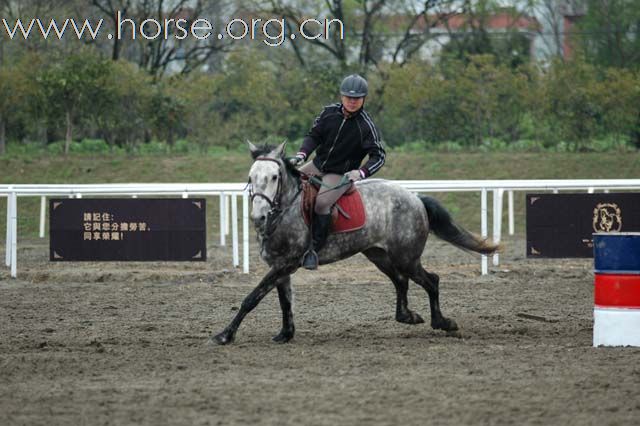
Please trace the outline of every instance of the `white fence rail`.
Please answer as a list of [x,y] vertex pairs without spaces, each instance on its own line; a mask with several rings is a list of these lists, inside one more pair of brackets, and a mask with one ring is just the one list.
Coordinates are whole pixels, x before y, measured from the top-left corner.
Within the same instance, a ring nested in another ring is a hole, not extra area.
[[[105,184],[83,185],[0,185],[0,197],[7,197],[6,248],[6,266],[11,267],[11,277],[17,277],[17,239],[18,197],[40,197],[41,201],[39,234],[42,239],[45,235],[46,197],[58,197],[81,198],[85,195],[92,196],[130,196],[134,198],[141,196],[179,196],[186,198],[193,196],[219,196],[220,218],[219,229],[221,246],[226,246],[226,237],[231,233],[233,266],[238,267],[240,263],[238,225],[238,195],[242,200],[242,245],[243,272],[249,273],[249,199],[244,183],[216,183],[210,184],[194,183],[192,184]],[[592,193],[596,190],[633,190],[640,189],[640,179],[613,179],[585,180],[442,180],[429,181],[400,180],[395,183],[413,192],[427,193],[438,192],[479,192],[481,200],[480,210],[481,226],[480,234],[484,237],[488,237],[488,193],[492,191],[492,238],[499,243],[502,235],[503,195],[506,190],[508,195],[508,214],[509,234],[514,234],[514,191],[585,191]],[[483,275],[488,273],[488,256],[482,256],[481,271]],[[494,254],[492,263],[497,266],[499,262],[499,254]]]

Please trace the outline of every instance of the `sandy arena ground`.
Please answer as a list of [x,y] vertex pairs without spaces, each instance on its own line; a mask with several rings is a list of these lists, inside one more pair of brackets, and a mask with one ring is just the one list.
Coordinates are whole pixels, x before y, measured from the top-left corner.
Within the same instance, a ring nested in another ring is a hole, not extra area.
[[[246,318],[233,345],[222,347],[207,345],[208,337],[228,324],[243,299],[266,270],[253,257],[252,274],[242,274],[230,268],[229,250],[212,246],[206,263],[49,263],[46,241],[20,241],[18,280],[9,279],[6,267],[0,270],[0,425],[204,425],[279,424],[311,425],[538,424],[613,425],[638,424],[640,413],[640,348],[592,348],[593,274],[590,260],[525,260],[523,239],[508,240],[502,264],[485,277],[479,275],[479,259],[432,238],[422,259],[427,269],[441,275],[441,309],[461,326],[462,338],[451,337],[424,324],[412,326],[394,322],[395,292],[390,282],[360,255],[316,272],[300,271],[293,277],[297,333],[292,343],[281,345],[270,342],[280,327],[280,311],[275,290]],[[420,287],[410,284],[410,307],[428,319],[427,296]]]

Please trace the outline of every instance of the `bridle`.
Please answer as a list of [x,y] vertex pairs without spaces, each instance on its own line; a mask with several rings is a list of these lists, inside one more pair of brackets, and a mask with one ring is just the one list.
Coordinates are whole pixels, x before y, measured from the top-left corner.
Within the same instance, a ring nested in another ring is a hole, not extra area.
[[266,195],[262,193],[253,191],[251,181],[248,182],[249,191],[251,202],[257,197],[260,197],[267,201],[270,207],[266,217],[264,231],[260,234],[263,239],[262,243],[264,243],[275,231],[282,217],[282,184],[283,180],[282,165],[280,161],[276,159],[262,156],[255,158],[255,161],[270,161],[276,163],[278,166],[278,182],[276,192],[273,198],[270,198]]
[[266,200],[269,205],[271,209],[269,213],[274,210],[279,210],[281,202],[282,180],[283,180],[282,171],[280,161],[273,158],[265,157],[261,156],[256,158],[255,161],[270,161],[276,163],[278,167],[278,183],[276,191],[273,200],[263,193],[255,192],[254,193],[252,185],[250,181],[248,183],[249,191],[251,202],[256,198],[254,197],[260,197]]

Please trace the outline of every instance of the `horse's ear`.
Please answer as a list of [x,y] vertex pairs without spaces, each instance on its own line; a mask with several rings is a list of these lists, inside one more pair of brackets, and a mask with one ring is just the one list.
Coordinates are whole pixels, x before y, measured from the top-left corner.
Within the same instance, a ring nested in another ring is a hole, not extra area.
[[278,158],[283,157],[286,151],[286,147],[287,141],[285,141],[272,151],[272,155],[273,154],[275,158]]
[[248,140],[246,140],[247,145],[248,144],[251,155],[254,160],[258,156],[259,148],[254,145],[253,143]]

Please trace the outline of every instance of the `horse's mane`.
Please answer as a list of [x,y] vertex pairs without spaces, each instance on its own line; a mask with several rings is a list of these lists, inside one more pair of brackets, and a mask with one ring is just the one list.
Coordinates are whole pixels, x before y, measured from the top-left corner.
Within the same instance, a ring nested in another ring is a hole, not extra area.
[[[251,152],[252,159],[255,161],[258,157],[265,156],[272,152],[277,147],[266,143],[256,147],[257,149]],[[288,174],[297,179],[300,179],[300,171],[294,166],[289,163],[283,153],[279,158],[283,163]]]

